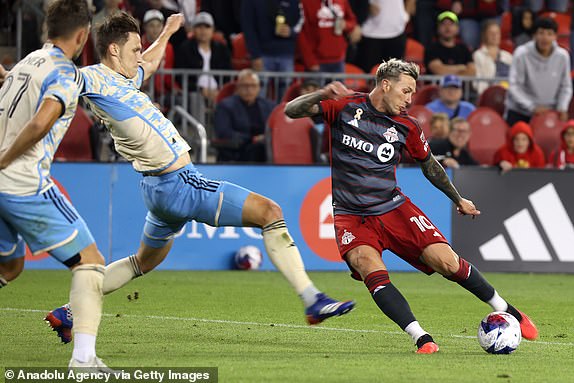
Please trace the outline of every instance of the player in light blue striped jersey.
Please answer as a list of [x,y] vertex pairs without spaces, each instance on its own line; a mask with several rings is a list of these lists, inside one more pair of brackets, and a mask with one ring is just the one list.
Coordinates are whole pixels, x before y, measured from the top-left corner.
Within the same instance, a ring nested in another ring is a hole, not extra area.
[[75,341],[70,367],[92,367],[98,370],[109,370],[96,356],[95,345],[102,309],[102,287],[104,276],[104,259],[98,250],[90,232],[82,218],[50,178],[50,170],[53,157],[75,114],[79,95],[83,85],[83,77],[72,61],[79,56],[89,34],[91,15],[85,1],[71,0],[55,0],[49,7],[46,18],[49,42],[42,49],[32,52],[6,74],[0,93],[0,287],[4,287],[19,275],[24,265],[25,241],[34,255],[46,252],[72,270],[72,280],[70,292],[70,303],[75,313]]
[[[157,69],[164,53],[168,38],[181,27],[182,15],[170,15],[160,36],[142,55],[138,23],[129,14],[119,13],[106,20],[97,30],[97,47],[102,63],[81,69],[85,79],[85,98],[90,108],[105,124],[114,139],[116,150],[133,165],[134,169],[142,174],[141,189],[148,212],[139,248],[137,254],[114,262],[107,267],[104,285],[104,294],[114,291],[133,279],[155,268],[167,255],[172,245],[174,236],[188,222],[193,220],[215,226],[258,227],[262,229],[263,240],[268,254],[277,268],[286,278],[303,301],[308,324],[317,324],[328,318],[348,313],[355,306],[353,301],[341,302],[331,299],[316,288],[307,275],[298,249],[288,231],[281,209],[274,201],[229,182],[206,179],[192,164],[188,152],[190,148],[174,126],[139,88]],[[52,312],[60,312],[67,309],[62,307]]]

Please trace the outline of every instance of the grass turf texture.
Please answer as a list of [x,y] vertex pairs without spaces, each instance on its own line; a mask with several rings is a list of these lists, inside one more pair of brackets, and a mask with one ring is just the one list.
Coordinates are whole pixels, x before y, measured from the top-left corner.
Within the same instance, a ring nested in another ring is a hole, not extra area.
[[[346,316],[329,320],[316,328],[305,325],[302,305],[280,274],[271,272],[179,272],[155,271],[106,297],[97,348],[99,356],[112,367],[219,367],[220,382],[521,382],[572,382],[572,361],[574,357],[574,318],[571,311],[574,298],[574,277],[566,275],[486,274],[488,278],[503,296],[529,315],[538,325],[541,335],[538,342],[522,342],[515,354],[498,356],[485,353],[476,340],[477,325],[489,311],[489,307],[458,286],[438,276],[427,277],[419,273],[392,273],[392,280],[407,298],[418,320],[434,337],[442,350],[435,355],[416,355],[411,339],[377,309],[363,284],[352,280],[344,273],[310,273],[317,286],[338,299],[352,298],[357,301],[357,308]],[[67,271],[25,271],[19,279],[0,291],[0,366],[66,366],[71,354],[72,345],[63,345],[42,320],[44,312],[66,302],[71,274]]]

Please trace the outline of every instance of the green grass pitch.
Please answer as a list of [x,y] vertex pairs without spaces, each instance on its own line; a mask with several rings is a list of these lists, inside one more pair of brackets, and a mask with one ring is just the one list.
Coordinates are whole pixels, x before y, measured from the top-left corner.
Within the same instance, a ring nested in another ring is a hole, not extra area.
[[[435,355],[417,355],[409,337],[378,310],[363,284],[350,279],[346,273],[315,272],[310,274],[317,286],[338,299],[352,298],[357,301],[357,308],[346,316],[329,320],[316,327],[305,325],[302,305],[281,275],[273,272],[213,272],[155,271],[106,297],[97,348],[99,356],[112,367],[218,367],[221,382],[551,382],[574,382],[574,275],[486,274],[502,296],[530,315],[538,325],[541,335],[537,342],[523,341],[515,354],[496,356],[483,352],[476,339],[477,324],[490,311],[488,307],[458,286],[436,275],[428,277],[419,273],[391,273],[391,279],[408,299],[415,314],[423,327],[433,335],[441,350]],[[72,345],[63,345],[42,320],[46,311],[66,302],[70,278],[68,271],[34,271],[30,270],[0,292],[0,366],[66,366],[71,355]]]

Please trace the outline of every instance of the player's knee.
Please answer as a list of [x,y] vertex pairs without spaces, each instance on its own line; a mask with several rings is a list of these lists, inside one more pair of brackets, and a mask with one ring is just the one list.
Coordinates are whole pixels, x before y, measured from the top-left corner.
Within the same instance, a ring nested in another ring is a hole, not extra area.
[[440,259],[437,262],[434,267],[435,271],[436,271],[442,275],[447,277],[456,274],[459,270],[459,266],[458,257],[444,257]]
[[9,282],[14,280],[20,275],[23,270],[24,266],[24,257],[20,257],[9,261],[5,263],[0,263],[0,274],[2,278],[3,278],[5,282]]
[[[94,264],[105,265],[105,260],[103,256],[100,252],[95,244],[92,244],[80,252],[80,258],[78,264]],[[69,268],[76,265],[68,265]]]
[[263,226],[270,224],[279,220],[283,218],[282,208],[274,201],[270,199],[265,199],[262,203],[261,207],[262,217],[264,222]]

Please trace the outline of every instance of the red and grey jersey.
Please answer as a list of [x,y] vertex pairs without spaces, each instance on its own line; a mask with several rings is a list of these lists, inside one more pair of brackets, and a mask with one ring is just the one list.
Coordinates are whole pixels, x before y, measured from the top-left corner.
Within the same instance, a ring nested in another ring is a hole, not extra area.
[[413,159],[420,161],[428,159],[431,153],[421,128],[415,119],[406,114],[390,116],[376,110],[370,101],[367,94],[356,93],[339,100],[326,100],[321,102],[322,116],[330,132],[333,206],[335,214],[376,215],[383,214],[401,205],[406,200],[396,183],[396,168],[401,159],[401,150],[406,149]]

